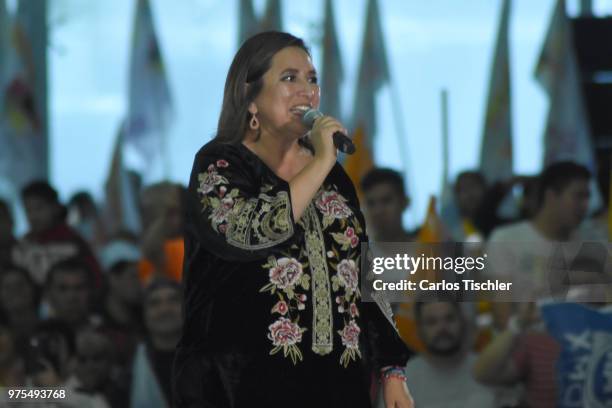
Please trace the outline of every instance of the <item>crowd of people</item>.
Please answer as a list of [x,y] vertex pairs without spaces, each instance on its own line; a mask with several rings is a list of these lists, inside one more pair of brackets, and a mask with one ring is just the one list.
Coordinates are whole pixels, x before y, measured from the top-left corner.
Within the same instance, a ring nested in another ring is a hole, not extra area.
[[[529,302],[461,302],[450,292],[418,293],[410,308],[396,304],[396,320],[408,309],[411,322],[402,337],[419,354],[408,362],[406,372],[415,407],[535,407],[586,406],[587,370],[597,370],[587,358],[575,363],[582,368],[572,374],[573,364],[559,364],[562,347],[542,318],[539,306],[551,296],[550,291],[539,294],[534,289]],[[559,243],[570,244],[566,268],[574,272],[562,302],[576,302],[604,315],[604,326],[612,331],[612,316],[609,312],[612,301],[608,238],[609,179],[604,175],[596,180],[604,203],[589,217],[593,176],[584,166],[571,162],[558,162],[550,165],[535,177],[519,177],[489,185],[483,175],[474,171],[460,172],[454,184],[454,204],[459,214],[458,223],[444,225],[444,216],[435,220],[440,222],[439,240],[478,243],[484,252],[495,252],[500,255],[487,271],[489,277],[525,275],[534,286],[550,284],[550,277],[542,273],[551,256],[550,244]],[[402,228],[402,215],[409,203],[400,173],[387,169],[374,169],[360,183],[364,193],[363,205],[367,217],[370,240],[376,242],[415,242],[423,237],[422,230],[406,231]],[[573,376],[583,382],[582,386],[561,395],[560,380],[564,375]],[[572,397],[574,406],[566,401]],[[605,396],[602,401],[612,401]],[[604,290],[599,293],[590,290]]]
[[[143,232],[139,236],[120,230],[110,233],[99,208],[88,193],[76,193],[64,206],[53,186],[39,180],[23,188],[21,197],[30,227],[24,237],[15,237],[10,207],[0,200],[0,386],[4,389],[23,387],[61,387],[70,391],[70,403],[79,407],[170,407],[172,399],[171,372],[177,343],[181,335],[182,319],[183,218],[182,205],[184,187],[166,182],[146,187],[139,196]],[[439,293],[433,298],[417,298],[412,308],[416,345],[409,344],[418,354],[410,359],[405,371],[416,407],[554,407],[558,398],[556,364],[561,348],[542,324],[535,303],[489,305],[486,309],[491,316],[488,336],[483,338],[482,305],[465,304]],[[519,177],[489,186],[485,177],[476,171],[461,172],[454,183],[454,198],[461,217],[457,227],[447,229],[449,240],[480,239],[484,246],[511,241],[508,256],[522,261],[523,273],[535,275],[542,243],[581,240],[607,242],[607,202],[588,219],[590,172],[573,162],[553,163],[537,177]],[[371,242],[410,242],[418,239],[419,230],[407,231],[402,228],[402,213],[410,204],[401,175],[390,169],[372,169],[362,180],[362,203]],[[518,187],[523,191],[516,210],[509,216],[500,211],[502,204]],[[4,390],[0,402],[10,403]],[[599,184],[605,189],[607,181]]]
[[20,239],[13,235],[13,221],[8,203],[0,202],[0,345],[0,385],[3,389],[0,405],[25,403],[11,401],[6,390],[21,387],[58,388],[67,390],[66,405],[77,407],[167,407],[171,398],[170,376],[176,345],[181,334],[182,314],[182,241],[181,186],[166,182],[151,185],[143,190],[140,199],[143,232],[139,237],[126,230],[111,231],[91,196],[85,192],[77,193],[64,206],[53,187],[46,182],[38,181],[25,186],[21,195],[30,230]]

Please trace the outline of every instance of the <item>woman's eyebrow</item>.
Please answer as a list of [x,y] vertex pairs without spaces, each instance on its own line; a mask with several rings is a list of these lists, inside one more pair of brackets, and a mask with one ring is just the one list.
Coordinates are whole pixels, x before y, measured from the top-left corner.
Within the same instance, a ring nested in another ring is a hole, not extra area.
[[[299,73],[299,70],[295,68],[287,68],[281,72],[281,75],[288,74],[295,74]],[[317,73],[315,69],[311,69],[313,70],[308,71],[308,75],[317,75]]]

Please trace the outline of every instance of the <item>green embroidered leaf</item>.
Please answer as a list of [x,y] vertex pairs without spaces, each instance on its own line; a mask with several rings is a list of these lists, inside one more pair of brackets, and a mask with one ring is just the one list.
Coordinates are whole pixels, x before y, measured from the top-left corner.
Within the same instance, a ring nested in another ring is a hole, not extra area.
[[336,281],[332,283],[332,290],[335,292],[339,290],[339,285],[337,281]]
[[261,293],[269,291],[273,290],[272,291],[273,293],[274,285],[275,284],[269,283],[260,289],[259,292]]
[[324,230],[332,224],[333,224],[334,220],[334,218],[330,216],[324,216],[323,219],[323,230]]

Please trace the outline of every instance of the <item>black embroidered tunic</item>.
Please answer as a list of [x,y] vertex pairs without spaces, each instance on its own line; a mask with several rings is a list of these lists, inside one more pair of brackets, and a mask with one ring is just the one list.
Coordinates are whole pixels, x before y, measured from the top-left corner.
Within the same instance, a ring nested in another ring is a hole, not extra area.
[[340,165],[336,163],[298,222],[293,219],[289,184],[274,174],[257,156],[241,143],[229,144],[212,140],[196,154],[186,201],[185,272],[185,320],[174,369],[176,406],[221,407],[369,407],[369,383],[371,370],[390,365],[405,365],[409,352],[377,303],[361,302],[359,283],[361,244],[367,240],[363,216],[352,183]]

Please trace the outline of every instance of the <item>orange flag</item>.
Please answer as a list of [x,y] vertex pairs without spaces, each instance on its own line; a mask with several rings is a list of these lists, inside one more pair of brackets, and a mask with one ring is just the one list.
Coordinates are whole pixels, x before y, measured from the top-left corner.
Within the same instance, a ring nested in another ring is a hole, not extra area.
[[365,133],[363,127],[359,125],[354,134],[353,139],[356,149],[355,153],[347,156],[344,162],[344,166],[345,170],[355,186],[360,202],[362,198],[362,192],[360,186],[360,182],[362,178],[368,171],[374,167],[373,157],[369,147],[367,146]]

